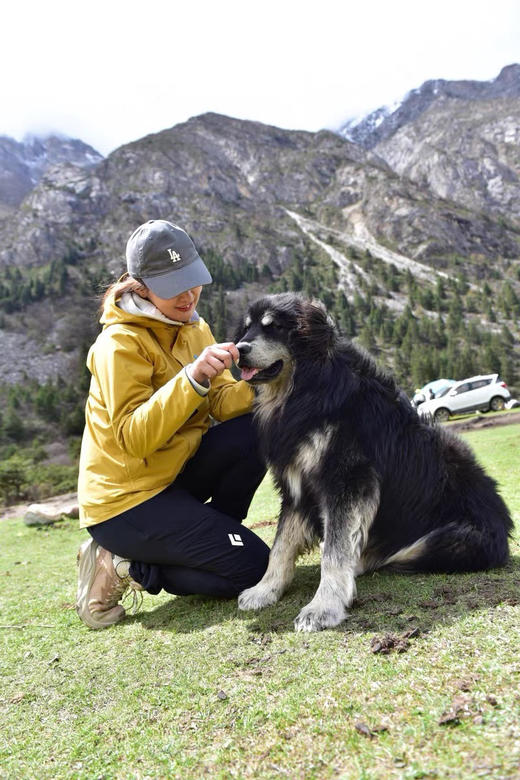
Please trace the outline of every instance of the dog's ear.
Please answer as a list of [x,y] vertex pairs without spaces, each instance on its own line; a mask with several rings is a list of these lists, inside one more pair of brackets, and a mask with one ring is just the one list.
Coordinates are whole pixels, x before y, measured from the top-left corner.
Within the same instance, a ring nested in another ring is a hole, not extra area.
[[334,343],[336,336],[335,325],[333,320],[327,312],[323,304],[319,301],[302,300],[296,327],[292,334],[293,348],[301,350],[310,357],[325,357]]

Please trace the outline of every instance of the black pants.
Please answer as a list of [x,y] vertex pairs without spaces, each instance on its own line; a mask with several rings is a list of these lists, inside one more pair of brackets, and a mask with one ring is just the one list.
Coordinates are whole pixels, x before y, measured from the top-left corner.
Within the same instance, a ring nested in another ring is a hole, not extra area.
[[88,528],[95,541],[110,552],[131,560],[130,575],[150,593],[157,594],[162,589],[177,595],[200,594],[221,597],[231,597],[260,581],[267,567],[270,548],[241,522],[246,516],[252,498],[265,473],[265,465],[260,456],[257,438],[251,415],[245,415],[211,428],[203,437],[200,447],[183,471],[169,487],[154,497],[115,517]]

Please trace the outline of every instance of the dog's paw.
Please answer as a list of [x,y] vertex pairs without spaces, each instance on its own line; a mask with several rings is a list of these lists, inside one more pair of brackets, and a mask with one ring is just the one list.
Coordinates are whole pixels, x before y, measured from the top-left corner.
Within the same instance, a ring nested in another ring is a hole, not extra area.
[[252,587],[241,592],[238,597],[238,607],[242,610],[258,610],[273,604],[277,602],[279,597],[275,589],[260,583]]
[[303,608],[297,617],[294,622],[295,630],[302,632],[313,632],[335,627],[343,621],[347,616],[347,610],[343,607],[323,609],[319,609],[311,604]]

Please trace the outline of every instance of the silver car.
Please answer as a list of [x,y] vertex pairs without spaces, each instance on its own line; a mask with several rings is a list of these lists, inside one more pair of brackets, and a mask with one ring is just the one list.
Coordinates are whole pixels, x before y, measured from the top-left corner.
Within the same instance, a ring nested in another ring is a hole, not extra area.
[[504,409],[511,396],[506,383],[502,380],[498,374],[488,374],[465,379],[454,384],[443,397],[430,400],[425,402],[419,406],[418,413],[422,416],[430,416],[440,422],[448,420],[451,415],[477,411],[498,411]]

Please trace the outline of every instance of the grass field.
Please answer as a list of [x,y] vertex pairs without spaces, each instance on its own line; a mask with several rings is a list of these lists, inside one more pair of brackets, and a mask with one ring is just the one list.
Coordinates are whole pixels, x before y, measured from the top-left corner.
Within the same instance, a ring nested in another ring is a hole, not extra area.
[[[85,535],[73,520],[40,530],[25,527],[19,519],[0,522],[1,547],[0,636],[2,643],[0,709],[0,777],[7,778],[360,778],[520,778],[520,550],[518,529],[512,544],[512,562],[504,569],[479,574],[446,576],[403,576],[376,574],[358,579],[358,598],[347,623],[337,629],[309,635],[293,633],[292,620],[309,599],[320,580],[318,555],[301,558],[294,583],[280,604],[256,614],[238,612],[236,604],[193,597],[147,596],[140,613],[105,631],[90,631],[78,621],[73,605],[76,584],[75,553]],[[466,434],[481,461],[498,482],[520,530],[520,426],[513,425]],[[255,498],[248,522],[268,541],[272,540],[278,501],[267,479]]]

